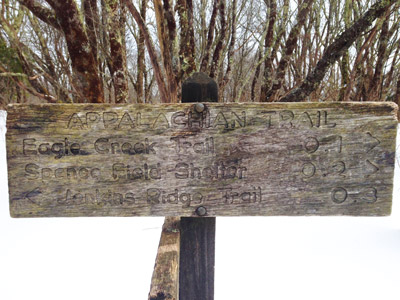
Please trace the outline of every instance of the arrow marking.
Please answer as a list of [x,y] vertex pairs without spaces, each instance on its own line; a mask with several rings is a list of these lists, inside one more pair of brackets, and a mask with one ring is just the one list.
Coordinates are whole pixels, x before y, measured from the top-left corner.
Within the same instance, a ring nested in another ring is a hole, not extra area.
[[367,134],[370,138],[374,140],[374,142],[370,143],[369,143],[366,145],[370,147],[369,148],[366,152],[367,153],[371,151],[373,149],[380,144],[380,141],[376,138],[369,132],[367,132]]
[[367,158],[366,162],[367,164],[367,168],[372,172],[369,174],[364,176],[367,177],[368,177],[373,174],[379,171],[379,167],[378,167],[369,160]]
[[32,203],[37,204],[35,205],[40,205],[40,203],[32,199],[33,198],[43,193],[42,192],[40,189],[40,187],[36,187],[35,189],[27,193],[26,192],[25,198],[26,198]]

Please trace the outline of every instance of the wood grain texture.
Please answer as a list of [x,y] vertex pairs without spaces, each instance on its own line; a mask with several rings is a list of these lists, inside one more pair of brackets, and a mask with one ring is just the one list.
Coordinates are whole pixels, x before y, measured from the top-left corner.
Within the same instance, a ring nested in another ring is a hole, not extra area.
[[148,299],[151,300],[179,300],[179,272],[180,250],[180,217],[166,217],[164,223],[159,245],[154,269],[152,278],[150,291]]
[[210,300],[214,299],[214,277],[215,255],[215,240],[216,218],[195,218],[181,217],[181,228],[180,266],[179,279],[179,290],[180,300],[190,299],[193,300]]
[[196,216],[197,207],[204,207],[206,216],[277,215],[389,215],[391,208],[397,120],[397,106],[389,102],[381,103],[255,103],[229,104],[207,103],[205,112],[197,113],[192,104],[156,105],[88,105],[84,104],[64,105],[12,105],[8,107],[7,149],[11,216],[17,217],[134,216]]

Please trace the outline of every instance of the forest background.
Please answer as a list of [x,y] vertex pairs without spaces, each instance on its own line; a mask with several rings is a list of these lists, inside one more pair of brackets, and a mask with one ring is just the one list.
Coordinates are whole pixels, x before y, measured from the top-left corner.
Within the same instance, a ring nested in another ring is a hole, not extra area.
[[197,71],[205,72],[218,82],[221,102],[326,101],[392,101],[400,103],[400,1],[338,0],[333,1],[317,0],[292,1],[288,0],[212,0],[142,0],[138,1],[126,0],[3,0],[0,5],[0,102],[3,107],[9,103],[44,102],[61,103],[136,103],[179,102],[182,81]]

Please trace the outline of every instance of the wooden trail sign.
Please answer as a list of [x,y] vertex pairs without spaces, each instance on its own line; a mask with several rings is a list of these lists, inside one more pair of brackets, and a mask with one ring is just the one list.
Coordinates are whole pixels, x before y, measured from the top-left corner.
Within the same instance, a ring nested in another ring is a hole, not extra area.
[[254,215],[389,215],[391,210],[397,119],[397,106],[391,103],[290,103],[268,104],[255,103],[229,104],[206,103],[201,104],[145,105],[101,105],[85,104],[63,105],[10,105],[8,109],[7,140],[10,204],[11,216],[16,217],[135,216],[229,216]]

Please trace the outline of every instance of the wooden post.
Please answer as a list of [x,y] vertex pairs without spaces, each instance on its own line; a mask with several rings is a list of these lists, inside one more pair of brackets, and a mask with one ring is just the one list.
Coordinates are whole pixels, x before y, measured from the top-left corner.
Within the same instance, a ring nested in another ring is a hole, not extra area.
[[215,254],[215,241],[216,217],[195,218],[187,217],[181,217],[181,225],[180,264],[179,281],[179,299],[182,300],[186,299],[197,300],[203,299],[208,300],[214,299],[214,276]]
[[[203,207],[199,207],[196,211],[197,217],[181,217],[178,225],[177,219],[172,217],[166,217],[164,223],[150,289],[149,300],[162,300],[166,299],[177,300],[214,300],[214,294],[215,239],[216,223],[216,217],[207,217],[207,210]],[[204,73],[195,73],[183,83],[182,90],[182,103],[187,103],[218,102],[218,87],[215,81]],[[200,114],[204,108],[201,104],[194,108]],[[179,265],[176,267],[176,258],[179,258]],[[173,280],[178,280],[177,274],[179,274],[179,281],[173,282]],[[172,227],[176,229],[171,232]]]
[[[181,230],[180,257],[179,288],[179,300],[210,300],[214,299],[214,276],[215,254],[215,241],[216,221],[216,217],[207,217],[207,212],[204,207],[200,207],[196,212],[200,218],[186,217],[182,217],[180,226]],[[182,90],[182,103],[197,102],[218,102],[218,88],[216,82],[204,73],[196,73],[183,83]],[[202,110],[202,106],[196,109]]]
[[180,244],[180,234],[179,227],[180,217],[166,217],[163,227],[157,255],[155,267],[153,273],[150,291],[148,299],[151,300],[162,300],[167,299],[178,300],[179,290],[179,258],[180,252],[179,248]]

